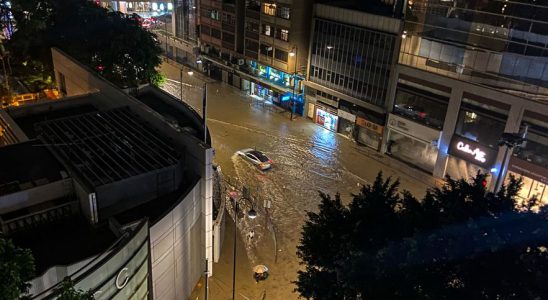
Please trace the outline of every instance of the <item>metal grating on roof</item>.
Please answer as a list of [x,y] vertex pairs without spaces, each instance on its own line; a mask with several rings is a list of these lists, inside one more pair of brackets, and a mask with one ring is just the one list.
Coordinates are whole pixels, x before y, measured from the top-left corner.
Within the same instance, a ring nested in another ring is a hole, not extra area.
[[176,164],[178,160],[179,155],[174,146],[169,140],[157,132],[142,119],[128,108],[124,107],[107,111],[95,112],[38,123],[37,128],[38,135],[43,143],[50,146],[69,163],[94,187],[106,184]]

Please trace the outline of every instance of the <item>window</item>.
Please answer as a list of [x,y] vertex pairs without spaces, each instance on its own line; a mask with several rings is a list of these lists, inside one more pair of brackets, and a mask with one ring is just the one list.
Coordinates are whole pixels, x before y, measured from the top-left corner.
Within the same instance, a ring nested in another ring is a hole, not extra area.
[[246,8],[251,10],[260,11],[260,2],[257,0],[246,0]]
[[220,16],[219,11],[215,10],[211,10],[210,13],[210,18],[216,20],[220,20]]
[[447,109],[447,102],[434,100],[433,98],[422,95],[418,92],[413,92],[414,89],[410,87],[398,88],[396,95],[395,103],[393,112],[397,114],[415,121],[441,130],[442,129]]
[[505,121],[480,112],[482,108],[471,109],[463,107],[460,111],[456,129],[456,134],[472,140],[494,149],[498,149],[498,142],[504,130],[505,125]]
[[272,50],[273,50],[272,46],[267,45],[265,44],[261,44],[260,47],[260,53],[264,55],[271,56],[272,54]]
[[252,51],[254,52],[258,52],[259,46],[259,44],[258,43],[251,40],[246,39],[246,50]]
[[284,41],[288,41],[289,39],[289,31],[287,29],[283,29],[277,28],[276,31],[276,38],[277,38]]
[[282,61],[287,62],[288,60],[288,52],[284,51],[285,50],[278,49],[276,48],[275,54],[275,58]]
[[235,37],[234,35],[227,32],[223,32],[222,40],[226,42],[233,43],[234,43],[234,39]]
[[235,23],[235,19],[231,14],[223,13],[223,21],[222,19],[223,23],[229,24],[232,25],[236,24]]
[[277,16],[284,19],[290,19],[290,9],[291,8],[287,7],[280,6],[277,11]]
[[213,28],[211,28],[211,36],[215,38],[220,39],[221,37],[221,31],[217,29]]
[[270,3],[264,3],[263,6],[263,13],[268,15],[275,16],[276,12],[276,4]]
[[259,31],[259,24],[257,23],[250,22],[246,22],[245,26],[248,31],[254,32],[258,33]]
[[267,36],[272,36],[272,27],[269,25],[263,24],[263,28],[262,33],[263,34]]

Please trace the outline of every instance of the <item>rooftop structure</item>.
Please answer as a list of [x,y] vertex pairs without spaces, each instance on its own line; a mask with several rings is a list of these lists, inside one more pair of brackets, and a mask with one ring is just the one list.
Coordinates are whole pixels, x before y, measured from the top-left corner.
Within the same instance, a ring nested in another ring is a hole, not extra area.
[[[149,86],[137,92],[143,102],[125,93],[60,51],[53,49],[56,74],[63,77],[64,90],[68,97],[57,100],[39,102],[0,111],[0,120],[11,138],[3,140],[4,147],[0,147],[0,230],[15,241],[17,245],[31,249],[36,262],[38,276],[32,281],[31,293],[35,299],[50,299],[55,297],[55,286],[66,276],[71,277],[77,288],[91,291],[108,300],[115,295],[136,295],[140,299],[150,293],[157,299],[187,298],[198,280],[206,257],[212,262],[213,249],[206,235],[212,235],[211,178],[207,177],[206,169],[211,168],[212,148],[202,141],[204,131],[201,119],[197,113],[168,95]],[[170,290],[158,288],[174,281],[177,287]],[[149,248],[156,254],[152,257]]]

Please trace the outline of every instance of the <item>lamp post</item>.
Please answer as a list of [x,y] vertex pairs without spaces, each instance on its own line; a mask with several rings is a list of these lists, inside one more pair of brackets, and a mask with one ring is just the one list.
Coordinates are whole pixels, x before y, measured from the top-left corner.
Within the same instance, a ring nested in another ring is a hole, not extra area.
[[497,176],[494,188],[495,192],[497,192],[502,184],[502,179],[509,162],[509,157],[513,151],[514,148],[518,147],[522,147],[525,141],[528,129],[528,127],[526,124],[523,134],[515,133],[503,133],[499,142],[499,147],[506,146],[506,147],[501,166]]
[[293,74],[292,93],[292,97],[290,103],[290,112],[291,112],[290,116],[290,120],[292,121],[294,112],[295,100],[296,79],[297,68],[298,58],[298,50],[297,46],[294,46],[292,50],[289,54],[289,56],[294,57],[294,70]]
[[[182,67],[180,70],[180,100],[183,101],[183,73],[184,71]],[[190,76],[194,75],[193,74],[193,71],[191,70],[186,73]]]
[[[233,266],[232,287],[232,299],[234,300],[235,298],[235,290],[236,268],[236,253],[237,247],[236,249],[237,231],[237,219],[238,215],[239,205],[236,198],[232,195],[230,195],[231,200],[233,201],[234,211],[234,234],[233,239],[234,237],[233,248]],[[253,208],[248,211],[247,215],[250,219],[254,219],[258,216],[256,212]]]

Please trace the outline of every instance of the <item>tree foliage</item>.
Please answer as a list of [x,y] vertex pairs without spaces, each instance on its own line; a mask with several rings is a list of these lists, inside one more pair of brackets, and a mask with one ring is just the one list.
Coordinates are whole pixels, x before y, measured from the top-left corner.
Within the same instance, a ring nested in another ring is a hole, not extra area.
[[33,278],[34,272],[34,260],[31,254],[30,250],[17,247],[9,240],[0,237],[0,299],[13,300],[19,299],[21,295],[27,293],[30,286],[27,282]]
[[548,278],[548,214],[546,210],[534,213],[530,209],[536,201],[532,200],[519,208],[515,198],[522,182],[513,178],[497,194],[486,191],[484,182],[487,175],[479,174],[469,181],[447,178],[443,187],[430,189],[420,201],[407,192],[398,193],[399,182],[390,178],[384,179],[380,173],[373,183],[364,187],[348,206],[342,204],[338,195],[333,199],[327,195],[320,193],[321,201],[318,213],[309,212],[297,253],[304,266],[303,270],[299,271],[296,290],[302,297],[312,299],[543,299],[548,297],[548,288],[545,283]]
[[8,45],[19,64],[25,68],[24,72],[41,72],[45,77],[52,74],[52,62],[50,48],[57,47],[98,72],[109,80],[122,87],[128,87],[157,80],[158,73],[155,68],[161,63],[160,55],[161,49],[155,35],[143,29],[135,15],[127,15],[117,12],[110,12],[96,5],[94,1],[82,0],[19,0],[13,2],[13,14],[17,24],[17,30]]
[[93,300],[94,298],[92,291],[87,291],[77,290],[74,286],[74,284],[70,278],[66,278],[66,279],[62,281],[58,288],[55,290],[56,298],[58,300]]

